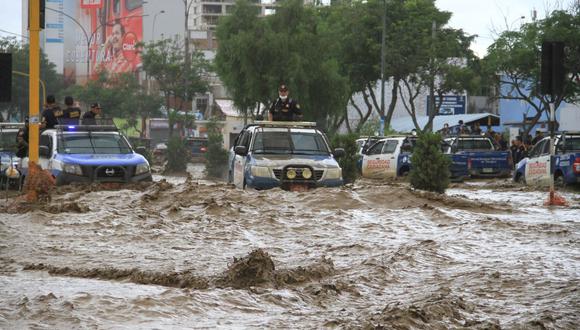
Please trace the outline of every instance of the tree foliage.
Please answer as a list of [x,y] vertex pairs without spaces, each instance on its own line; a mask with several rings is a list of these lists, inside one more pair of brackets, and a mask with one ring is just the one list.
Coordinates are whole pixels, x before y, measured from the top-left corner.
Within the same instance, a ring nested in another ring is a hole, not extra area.
[[[6,112],[6,116],[5,120],[9,120],[16,116],[20,120],[29,113],[29,80],[27,76],[16,73],[12,75],[12,101],[8,103],[0,103],[0,111]],[[28,74],[29,72],[29,48],[28,44],[23,44],[14,38],[8,37],[6,38],[0,38],[0,53],[12,53],[12,70]],[[45,83],[47,95],[56,94],[63,86],[62,76],[56,73],[55,65],[48,60],[45,54],[41,51],[40,64],[40,79]],[[40,88],[40,100],[39,109],[46,100],[42,100],[42,88]]]
[[441,152],[441,136],[436,133],[425,132],[420,134],[417,140],[417,144],[414,149],[411,158],[412,168],[410,172],[410,182],[412,187],[416,189],[432,191],[439,193],[444,193],[449,184],[450,171],[449,171],[450,159]]
[[284,81],[290,88],[290,97],[299,100],[306,120],[316,121],[325,126],[327,118],[345,108],[346,100],[347,81],[338,71],[338,63],[329,50],[333,42],[320,27],[320,23],[316,8],[304,6],[300,0],[291,0],[284,2],[278,7],[274,15],[258,18],[258,8],[246,0],[239,0],[230,15],[222,18],[217,29],[217,36],[220,42],[215,61],[217,71],[232,97],[236,106],[244,112],[248,109],[252,109],[257,102],[269,106],[277,96],[277,86]]
[[223,147],[223,137],[220,126],[213,118],[207,125],[208,133],[208,149],[205,155],[207,161],[206,170],[208,176],[212,178],[224,178],[227,171],[227,162],[228,158],[227,151]]
[[[199,51],[194,51],[191,55],[190,61],[186,61],[183,43],[177,38],[175,39],[164,39],[156,42],[152,42],[145,44],[140,44],[143,67],[147,74],[155,79],[159,89],[164,98],[169,120],[170,135],[172,135],[175,122],[176,113],[187,108],[186,104],[191,102],[195,94],[204,93],[208,90],[207,74],[209,67],[209,63],[204,59],[203,54]],[[185,65],[189,65],[189,68],[185,69]]]

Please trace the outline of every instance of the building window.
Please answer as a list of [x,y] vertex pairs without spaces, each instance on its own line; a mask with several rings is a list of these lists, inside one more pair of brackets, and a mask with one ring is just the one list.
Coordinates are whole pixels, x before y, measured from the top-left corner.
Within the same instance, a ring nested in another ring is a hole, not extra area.
[[221,14],[222,12],[222,6],[220,5],[203,5],[203,13],[206,14]]
[[205,113],[207,111],[208,103],[208,99],[205,95],[204,97],[200,97],[196,98],[196,110],[199,112]]

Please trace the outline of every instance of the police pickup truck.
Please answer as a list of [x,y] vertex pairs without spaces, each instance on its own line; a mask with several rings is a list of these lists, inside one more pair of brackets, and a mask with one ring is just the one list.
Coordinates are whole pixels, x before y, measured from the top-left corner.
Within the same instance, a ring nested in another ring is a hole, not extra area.
[[512,156],[510,151],[504,151],[496,150],[491,140],[487,137],[479,135],[460,135],[458,136],[445,139],[447,146],[445,153],[456,155],[465,155],[468,159],[469,174],[474,177],[510,177],[513,166]]
[[[148,161],[141,155],[135,152],[127,140],[117,129],[114,125],[62,125],[55,128],[45,130],[40,134],[39,151],[39,164],[44,170],[49,170],[56,179],[57,186],[77,182],[120,182],[125,183],[143,181],[151,181],[152,177]],[[22,168],[23,176],[27,174],[29,159],[25,157],[22,161]]]
[[342,170],[336,159],[344,154],[344,149],[338,148],[331,151],[328,141],[324,133],[318,130],[315,123],[305,122],[280,122],[258,121],[246,126],[235,141],[230,151],[229,158],[229,170],[228,181],[243,189],[247,187],[258,189],[267,189],[277,187],[287,190],[292,190],[296,187],[303,187],[307,189],[321,186],[330,187],[343,185]]
[[[412,152],[416,144],[417,136],[411,135],[407,136],[392,136],[381,139],[364,151],[362,158],[361,172],[363,177],[372,178],[383,178],[403,176],[407,175],[411,169],[411,160]],[[456,180],[461,180],[468,175],[467,161],[467,157],[463,155],[449,155],[451,162],[450,169],[451,179]]]
[[[575,133],[565,133],[557,135],[555,139],[555,154],[553,160],[553,170],[555,183],[558,185],[570,185],[580,183],[580,132]],[[540,186],[546,186],[550,184],[550,163],[550,138],[546,137],[536,143],[529,153],[527,157],[521,160],[516,166],[513,177],[515,181]]]

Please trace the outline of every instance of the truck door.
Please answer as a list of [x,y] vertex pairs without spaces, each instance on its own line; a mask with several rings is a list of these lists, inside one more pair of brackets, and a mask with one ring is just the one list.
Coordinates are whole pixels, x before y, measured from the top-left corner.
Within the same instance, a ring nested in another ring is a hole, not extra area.
[[40,135],[39,144],[39,163],[42,168],[52,172],[53,168],[53,164],[52,157],[54,153],[53,148],[54,144],[52,140],[52,136],[47,134]]
[[549,139],[544,139],[538,143],[534,146],[529,154],[529,158],[526,164],[525,173],[526,183],[534,185],[545,185],[549,183],[550,177],[550,164],[549,143]]
[[[235,154],[235,151],[234,152],[233,169],[233,182],[236,187],[243,189],[244,187],[244,170],[247,156]],[[250,147],[251,133],[248,131],[244,131],[238,140],[237,139],[238,144],[233,146],[235,150],[235,146],[245,146],[248,152]]]
[[381,154],[379,158],[385,162],[385,167],[383,172],[381,176],[384,177],[396,177],[398,172],[398,159],[401,152],[400,143],[398,143],[403,141],[401,141],[394,139],[390,139],[386,141]]
[[384,165],[380,162],[380,158],[381,154],[385,141],[379,141],[370,147],[363,156],[362,169],[362,177],[377,177],[381,170]]

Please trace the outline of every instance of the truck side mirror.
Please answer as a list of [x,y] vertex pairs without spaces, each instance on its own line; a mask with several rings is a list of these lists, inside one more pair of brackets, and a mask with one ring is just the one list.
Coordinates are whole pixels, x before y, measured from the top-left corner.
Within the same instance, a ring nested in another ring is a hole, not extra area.
[[336,158],[338,158],[342,157],[346,155],[345,150],[342,148],[335,148],[333,152],[333,156]]
[[240,145],[241,146],[236,146],[234,149],[234,151],[236,155],[245,156],[247,155],[247,150],[246,146]]

